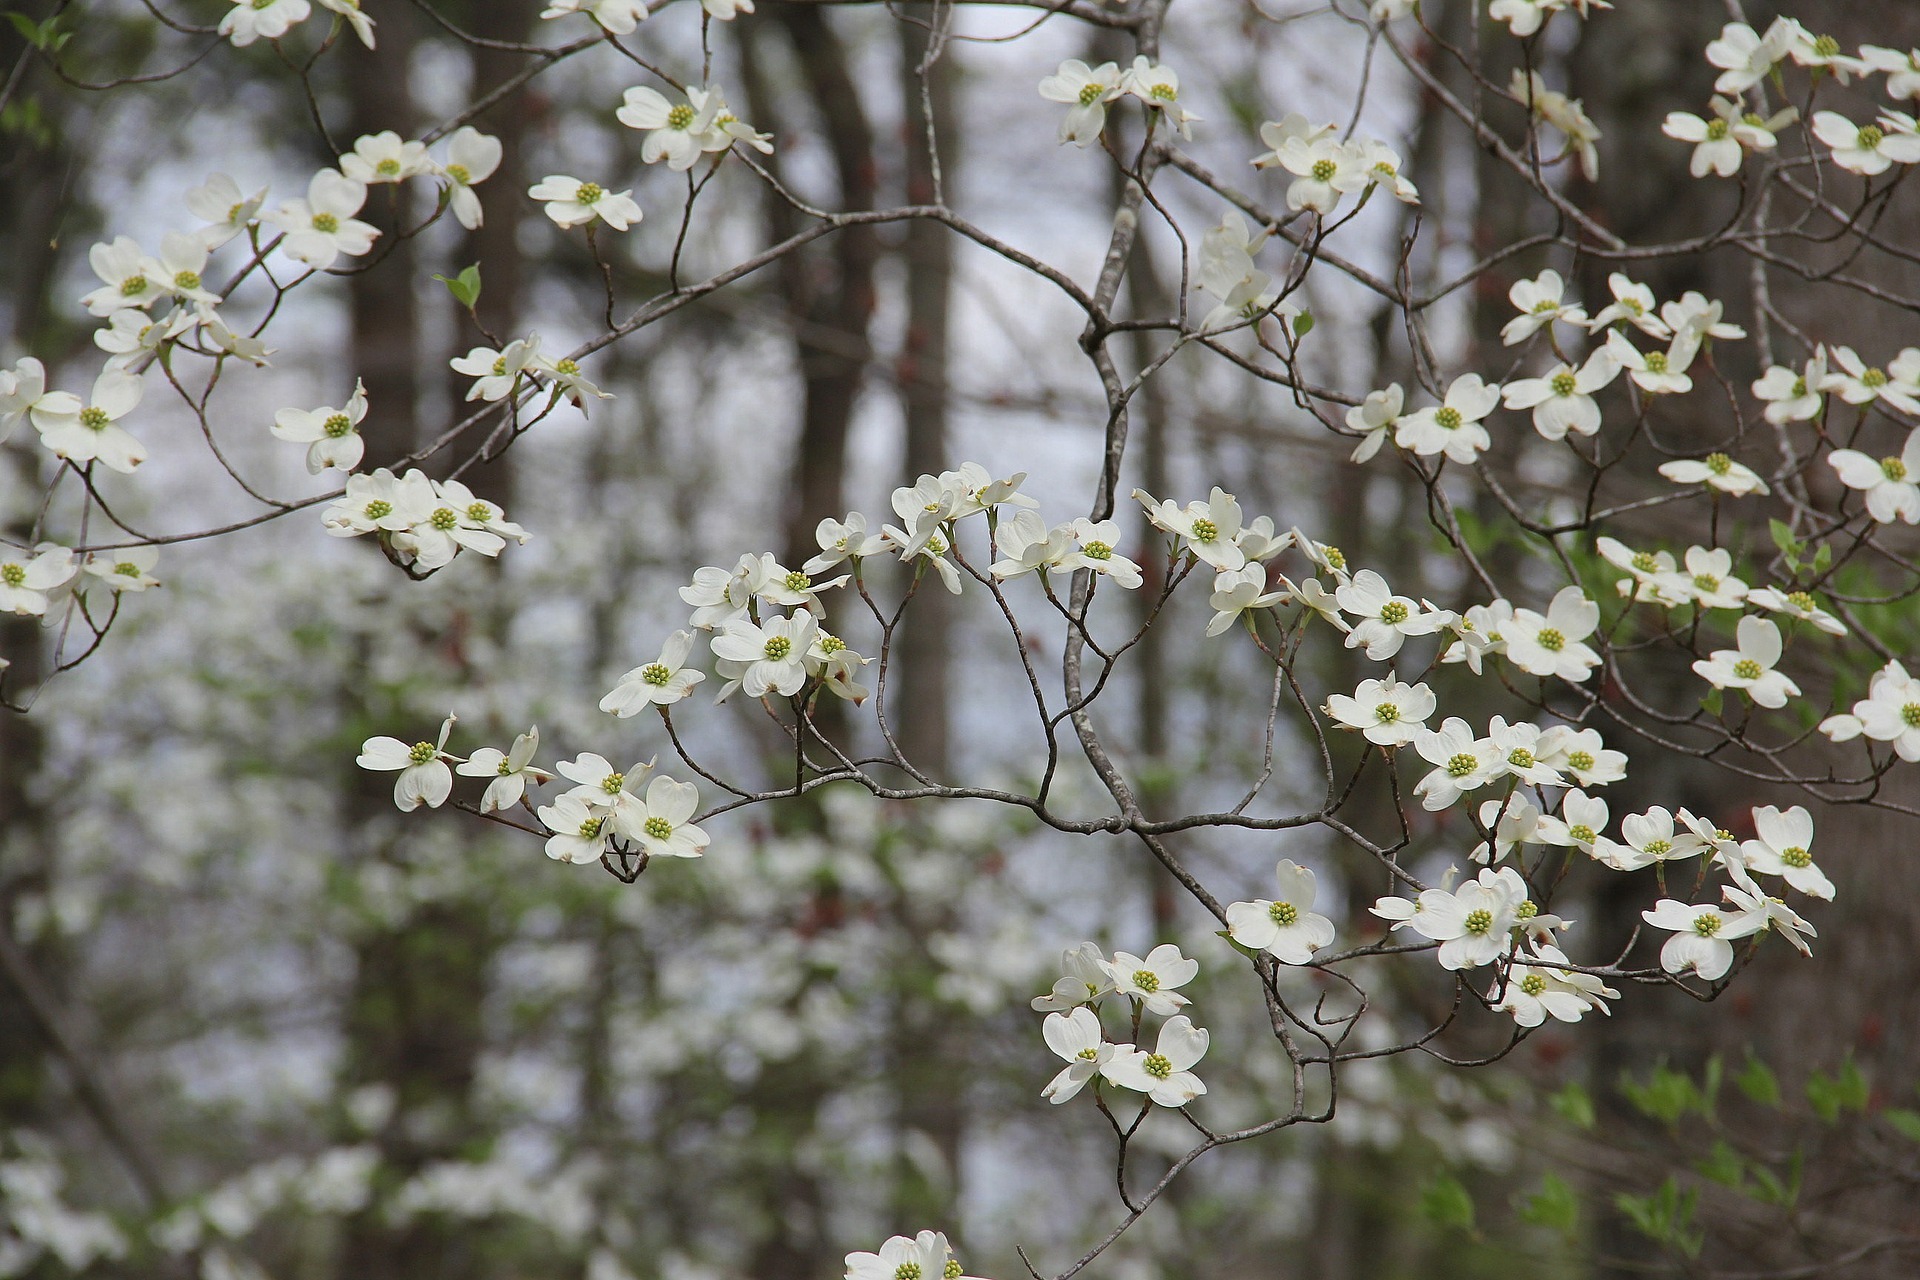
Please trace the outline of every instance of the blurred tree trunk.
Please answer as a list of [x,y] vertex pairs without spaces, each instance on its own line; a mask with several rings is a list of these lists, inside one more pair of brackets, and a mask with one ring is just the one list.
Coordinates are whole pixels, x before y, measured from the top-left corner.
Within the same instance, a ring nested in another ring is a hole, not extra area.
[[[453,896],[417,907],[390,924],[376,911],[356,941],[356,975],[344,1015],[345,1086],[382,1085],[395,1091],[394,1113],[376,1136],[385,1166],[379,1183],[388,1191],[435,1160],[456,1158],[480,1138],[470,1096],[485,1039],[481,1015],[494,941],[482,903]],[[394,246],[379,269],[350,277],[351,368],[366,384],[370,412],[364,425],[370,465],[390,461],[418,447],[426,362],[415,290],[422,268],[415,241]],[[392,1224],[377,1197],[371,1208],[346,1220],[335,1272],[343,1280],[470,1280],[485,1257],[482,1228],[454,1225],[434,1214]],[[410,62],[422,36],[418,17],[410,7],[392,6],[381,12],[378,49],[342,48],[351,114],[343,145],[364,134],[393,129],[411,137],[421,117],[411,92]],[[346,815],[356,862],[389,862],[403,879],[411,867],[385,776],[354,770]],[[513,222],[497,209],[498,228],[486,234],[498,258],[482,300],[511,315],[514,272],[499,249]],[[387,202],[376,187],[365,216],[389,236],[416,216],[402,201]],[[418,708],[367,706],[363,690],[347,689],[355,720],[418,715]],[[478,5],[474,23],[497,26],[524,13],[519,2]],[[498,66],[477,73],[499,75]]]

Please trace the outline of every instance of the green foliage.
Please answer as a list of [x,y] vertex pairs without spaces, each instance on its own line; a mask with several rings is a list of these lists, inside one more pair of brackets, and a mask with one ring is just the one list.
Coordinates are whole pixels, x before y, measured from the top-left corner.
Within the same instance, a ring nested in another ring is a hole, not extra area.
[[59,13],[37,23],[22,13],[11,10],[5,15],[15,28],[32,47],[49,54],[59,51],[71,37],[72,32],[58,32]]
[[1570,1082],[1549,1098],[1549,1105],[1567,1121],[1583,1131],[1592,1131],[1596,1122],[1595,1108],[1591,1096],[1579,1082]]
[[1709,1059],[1698,1086],[1687,1073],[1673,1069],[1663,1062],[1656,1065],[1644,1083],[1635,1080],[1630,1073],[1623,1073],[1620,1084],[1621,1093],[1636,1110],[1671,1127],[1691,1111],[1711,1120],[1722,1074],[1719,1058]]
[[1739,1075],[1734,1078],[1735,1085],[1748,1099],[1760,1105],[1778,1109],[1783,1103],[1776,1073],[1749,1050],[1745,1065]]
[[482,285],[479,264],[475,263],[463,268],[455,278],[436,273],[432,278],[443,283],[461,306],[469,310],[474,308],[481,293]]
[[1920,1142],[1920,1113],[1906,1108],[1888,1108],[1882,1114],[1882,1118],[1898,1133],[1914,1142]]
[[1830,1125],[1836,1123],[1843,1111],[1864,1112],[1869,1098],[1869,1085],[1850,1055],[1832,1076],[1817,1070],[1811,1073],[1805,1087],[1808,1102],[1822,1121]]
[[1303,310],[1293,321],[1292,327],[1294,336],[1296,340],[1305,336],[1314,328],[1315,320],[1311,312]]
[[1473,1201],[1465,1186],[1450,1175],[1443,1173],[1434,1178],[1422,1191],[1420,1199],[1420,1210],[1426,1218],[1446,1228],[1472,1232],[1475,1224],[1475,1209]]
[[1548,1173],[1542,1177],[1541,1190],[1526,1198],[1521,1206],[1520,1215],[1523,1221],[1559,1232],[1569,1237],[1576,1233],[1579,1221],[1579,1203],[1576,1194],[1567,1182],[1553,1173]]
[[1614,1204],[1642,1234],[1659,1243],[1675,1249],[1690,1259],[1698,1257],[1704,1242],[1704,1232],[1693,1223],[1699,1195],[1696,1189],[1682,1190],[1671,1174],[1654,1193],[1638,1196],[1623,1192],[1616,1194]]

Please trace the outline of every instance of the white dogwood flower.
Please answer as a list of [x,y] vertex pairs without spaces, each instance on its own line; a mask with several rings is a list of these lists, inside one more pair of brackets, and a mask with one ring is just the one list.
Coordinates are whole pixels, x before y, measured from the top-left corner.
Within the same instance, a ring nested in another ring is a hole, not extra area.
[[1405,684],[1390,674],[1385,680],[1371,679],[1361,681],[1353,695],[1331,694],[1324,707],[1325,712],[1344,727],[1361,732],[1368,741],[1385,746],[1396,747],[1407,745],[1425,728],[1425,722],[1437,705],[1435,695],[1425,683]]
[[71,580],[79,570],[70,549],[49,543],[42,543],[28,556],[13,548],[0,547],[0,611],[25,616],[43,616],[49,607],[51,594]]
[[144,390],[141,379],[117,369],[108,369],[97,377],[87,402],[68,392],[52,392],[37,398],[29,413],[43,445],[60,457],[82,466],[94,460],[115,471],[130,475],[147,456],[146,447],[116,423],[139,404]]
[[1589,437],[1598,432],[1603,417],[1593,394],[1614,382],[1621,367],[1604,345],[1591,352],[1579,370],[1561,363],[1540,378],[1515,380],[1504,385],[1502,395],[1505,407],[1511,410],[1531,409],[1533,426],[1543,438],[1553,441],[1563,440],[1569,431]]
[[1822,385],[1828,374],[1826,348],[1820,345],[1799,373],[1786,366],[1772,365],[1762,377],[1753,383],[1751,389],[1755,397],[1768,403],[1762,414],[1768,422],[1775,425],[1814,420],[1820,416],[1823,405]]
[[1185,1015],[1177,1015],[1162,1024],[1156,1047],[1151,1053],[1129,1046],[1121,1046],[1103,1069],[1104,1077],[1115,1085],[1147,1094],[1155,1104],[1177,1108],[1206,1093],[1206,1087],[1190,1070],[1206,1053],[1210,1037],[1206,1029],[1196,1028]]
[[458,775],[490,778],[480,805],[481,812],[487,813],[503,811],[521,803],[528,782],[541,783],[552,780],[553,774],[530,764],[539,744],[539,730],[535,727],[517,736],[510,750],[505,753],[494,747],[480,747],[454,770]]
[[1503,345],[1517,345],[1557,321],[1584,327],[1588,325],[1588,314],[1578,303],[1564,300],[1564,279],[1551,268],[1543,270],[1535,279],[1516,281],[1509,290],[1509,300],[1521,313],[1502,328]]
[[[1043,1022],[1043,1036],[1049,1048],[1068,1063],[1046,1086],[1041,1096],[1055,1104],[1061,1104],[1076,1096],[1090,1080],[1099,1075],[1111,1060],[1118,1047],[1105,1041],[1099,1018],[1090,1008],[1076,1007],[1067,1013],[1053,1012]],[[895,1280],[890,1274],[885,1280]]]
[[1735,497],[1769,493],[1768,485],[1756,472],[1722,452],[1714,452],[1701,459],[1681,459],[1662,464],[1658,469],[1661,475],[1676,483],[1687,484],[1705,484],[1718,491]]
[[1060,141],[1084,147],[1096,142],[1105,127],[1107,105],[1122,96],[1121,71],[1115,62],[1107,62],[1093,68],[1077,58],[1060,62],[1057,72],[1040,81],[1038,91],[1045,100],[1069,105],[1069,109],[1062,120],[1059,132]]
[[1287,859],[1280,859],[1274,868],[1278,887],[1275,898],[1232,903],[1227,909],[1228,935],[1242,946],[1271,954],[1282,963],[1294,965],[1310,964],[1314,953],[1332,944],[1336,932],[1331,919],[1312,910],[1318,893],[1314,872]]
[[1781,657],[1782,647],[1778,626],[1769,620],[1750,615],[1741,618],[1736,630],[1737,649],[1714,651],[1709,658],[1692,663],[1693,670],[1717,688],[1745,689],[1757,705],[1769,708],[1783,707],[1789,696],[1800,696],[1799,685],[1783,673],[1773,669]]
[[1731,940],[1750,936],[1766,927],[1766,917],[1760,913],[1747,911],[1731,912],[1717,905],[1692,905],[1670,898],[1660,900],[1654,908],[1642,912],[1642,917],[1649,925],[1675,934],[1663,946],[1660,959],[1663,970],[1679,976],[1690,972],[1707,981],[1716,981],[1730,970],[1733,958]]
[[1146,1012],[1164,1016],[1176,1013],[1190,1001],[1175,990],[1197,976],[1199,966],[1197,960],[1183,957],[1175,944],[1165,943],[1156,946],[1143,958],[1118,950],[1107,965],[1116,993],[1140,1002]]
[[578,180],[564,175],[549,175],[528,190],[529,198],[543,202],[543,210],[559,227],[568,228],[589,224],[599,219],[615,230],[625,230],[642,219],[642,212],[628,191],[612,192],[596,182]]
[[322,169],[310,179],[307,198],[289,200],[262,218],[285,232],[279,247],[284,254],[317,270],[330,268],[340,255],[355,257],[369,253],[380,231],[355,217],[364,205],[367,186],[332,169]]
[[1423,408],[1401,417],[1396,432],[1396,443],[1422,457],[1442,454],[1458,463],[1471,464],[1491,443],[1491,437],[1481,422],[1500,402],[1501,386],[1486,384],[1478,374],[1469,373],[1455,379],[1449,387],[1442,405]]
[[316,475],[329,467],[351,472],[357,467],[364,454],[364,441],[356,429],[368,410],[364,383],[357,379],[354,392],[344,407],[337,409],[327,406],[312,410],[282,409],[277,412],[270,430],[278,438],[307,445],[306,464],[310,473]]
[[444,747],[456,718],[450,715],[443,722],[436,742],[420,741],[410,744],[388,736],[378,736],[365,740],[356,762],[362,768],[378,771],[399,771],[394,790],[394,803],[402,812],[411,812],[423,803],[432,809],[441,806],[451,795],[452,773],[447,761],[459,759],[446,753]]

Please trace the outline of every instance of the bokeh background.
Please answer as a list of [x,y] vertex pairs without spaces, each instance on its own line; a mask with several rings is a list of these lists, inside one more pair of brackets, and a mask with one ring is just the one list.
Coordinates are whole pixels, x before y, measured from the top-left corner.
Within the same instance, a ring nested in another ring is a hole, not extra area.
[[[164,554],[165,590],[131,601],[102,651],[0,727],[0,1275],[816,1280],[896,1230],[945,1229],[973,1274],[1057,1273],[1118,1220],[1110,1135],[1092,1110],[1040,1102],[1053,1063],[1026,1000],[1051,984],[1057,952],[1085,938],[1137,952],[1170,940],[1202,961],[1195,1013],[1213,1031],[1207,1116],[1225,1126],[1286,1110],[1286,1060],[1262,1039],[1258,991],[1208,918],[1126,840],[1047,833],[987,805],[893,806],[847,790],[716,820],[704,861],[654,868],[631,887],[458,813],[397,815],[386,780],[352,765],[365,736],[423,737],[451,709],[467,747],[540,725],[547,761],[592,749],[623,763],[667,745],[593,704],[685,617],[674,590],[697,568],[762,548],[804,561],[819,517],[885,510],[891,487],[968,459],[1017,473],[1056,519],[1082,513],[1095,486],[1104,413],[1071,306],[1031,276],[927,222],[832,235],[594,356],[587,371],[617,399],[555,416],[465,480],[536,535],[526,547],[409,582],[368,545],[325,538],[313,511]],[[1706,1235],[1702,1266],[1786,1267],[1833,1258],[1901,1214],[1914,1156],[1865,1115],[1910,1094],[1920,1021],[1912,977],[1913,834],[1889,817],[1821,814],[1838,900],[1810,963],[1771,950],[1718,1005],[1632,990],[1614,1018],[1543,1030],[1497,1067],[1462,1073],[1424,1056],[1354,1066],[1336,1120],[1211,1155],[1088,1273],[1114,1277],[1601,1277],[1671,1263],[1614,1194],[1676,1177]],[[61,76],[0,25],[0,64],[17,78],[0,123],[0,356],[39,355],[64,387],[93,376],[87,246],[192,225],[181,196],[215,170],[288,197],[316,170],[363,132],[418,133],[530,64],[503,43],[562,39],[534,0],[368,0],[378,51],[344,40],[301,77],[267,45],[215,51],[178,77],[102,91],[80,85],[179,66],[207,43],[135,3],[70,4]],[[531,80],[476,122],[506,145],[478,233],[442,222],[370,271],[298,290],[272,330],[272,368],[235,373],[213,417],[222,446],[259,489],[288,497],[318,491],[268,425],[276,408],[339,402],[364,379],[370,464],[400,456],[460,416],[466,383],[445,362],[479,340],[434,275],[480,263],[486,324],[564,351],[601,328],[600,270],[522,194],[544,174],[611,175],[648,213],[609,255],[622,299],[663,287],[687,192],[611,114],[639,69],[605,48]],[[1129,58],[1115,34],[1021,7],[760,0],[759,12],[713,28],[716,81],[778,148],[769,167],[823,208],[926,200],[930,103],[947,198],[964,216],[1084,281],[1104,253],[1118,176],[1103,152],[1061,147],[1034,84],[1063,58]],[[1417,211],[1377,202],[1341,236],[1340,252],[1379,269],[1437,282],[1540,226],[1540,214],[1350,18],[1321,6],[1180,0],[1162,47],[1201,123],[1188,153],[1269,208],[1285,180],[1250,169],[1260,122],[1296,110],[1394,142],[1426,199]],[[1124,484],[1186,499],[1214,484],[1444,602],[1460,585],[1426,528],[1425,491],[1391,466],[1365,467],[1276,389],[1187,351],[1140,396]],[[1732,193],[1693,182],[1658,122],[1704,104],[1712,77],[1698,53],[1729,15],[1719,0],[1622,1],[1614,14],[1554,24],[1532,52],[1602,128],[1600,180],[1567,191],[1631,241],[1670,241],[1719,224]],[[1266,680],[1245,652],[1200,640],[1200,598],[1180,601],[1116,684],[1106,726],[1155,807],[1234,793],[1258,759]],[[898,653],[892,693],[908,751],[937,777],[1020,784],[1036,766],[1013,653],[990,608],[921,596]],[[135,525],[173,533],[257,514],[247,494],[211,470],[192,418],[151,391],[141,419],[153,460],[107,493]],[[1317,380],[1355,395],[1408,373],[1405,333],[1378,299],[1317,271],[1301,299],[1318,321],[1305,357]],[[703,277],[802,225],[743,165],[724,167],[689,221],[683,275]],[[1328,836],[1189,832],[1181,848],[1210,884],[1254,897],[1278,855],[1335,863]],[[1547,263],[1517,257],[1432,314],[1444,356],[1497,377],[1506,286]],[[1787,1100],[1731,1088],[1714,1121],[1621,1091],[1664,1061],[1697,1077],[1716,1052],[1730,1076],[1768,1062]],[[1782,1167],[1801,1149],[1804,1198],[1771,1207],[1698,1172],[1727,1129]],[[732,706],[683,718],[696,749],[743,777],[773,777],[781,747]],[[1637,761],[1613,808],[1758,800],[1725,773]],[[1901,0],[1847,0],[1809,12],[1845,43],[1920,41],[1920,19]],[[1635,271],[1663,298],[1701,287],[1742,319],[1743,258],[1648,261]],[[1155,222],[1131,262],[1125,310],[1165,315],[1180,287],[1180,243]],[[16,534],[32,522],[52,462],[25,431],[1,449],[0,516]],[[1519,48],[1463,2],[1428,0],[1426,18],[1502,84]],[[643,24],[628,47],[697,79],[697,15],[681,0]],[[1374,999],[1408,1029],[1446,1009],[1437,975],[1381,966]],[[1224,206],[1170,170],[1155,191],[1195,242]],[[15,691],[44,670],[47,636],[11,618],[0,631]],[[1810,331],[1864,322],[1859,303],[1803,286],[1791,298]],[[1330,915],[1365,936],[1375,883],[1329,873]],[[1567,478],[1520,447],[1504,462],[1516,487],[1547,492]],[[1326,690],[1372,675],[1344,650],[1311,655]],[[1191,1142],[1176,1117],[1155,1116],[1140,1145],[1166,1159]],[[1420,858],[1444,867],[1471,833],[1419,828]],[[1618,926],[1643,904],[1591,899],[1578,914]],[[225,5],[157,0],[159,13],[211,24]],[[1485,122],[1517,139],[1525,113],[1492,101]],[[1899,1256],[1869,1256],[1848,1274],[1910,1275]],[[377,189],[370,217],[388,229],[409,212]],[[1459,1051],[1498,1042],[1490,1022],[1460,1031]],[[1139,334],[1114,343],[1136,365],[1158,349]],[[1577,286],[1603,297],[1604,266],[1584,265]],[[923,75],[930,23],[951,29]]]

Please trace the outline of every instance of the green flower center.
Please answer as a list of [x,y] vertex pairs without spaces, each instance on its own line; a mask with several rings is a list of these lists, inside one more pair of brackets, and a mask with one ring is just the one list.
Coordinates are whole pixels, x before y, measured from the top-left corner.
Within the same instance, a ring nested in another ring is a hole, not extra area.
[[1563,633],[1556,628],[1548,627],[1537,632],[1536,640],[1540,647],[1553,652],[1560,652],[1565,648],[1566,640]]
[[764,652],[767,659],[778,662],[787,659],[792,650],[792,641],[784,636],[775,636],[768,639],[764,645]]
[[1664,856],[1671,851],[1672,846],[1669,841],[1657,838],[1647,842],[1643,847],[1642,851],[1648,855],[1658,858]]
[[1078,95],[1078,104],[1083,107],[1092,105],[1103,97],[1106,91],[1103,85],[1096,83],[1089,83],[1081,88]]
[[1314,179],[1321,182],[1327,182],[1336,174],[1337,167],[1334,161],[1322,159],[1312,165],[1311,174]]
[[1476,754],[1461,751],[1450,758],[1445,767],[1449,776],[1455,778],[1465,777],[1473,773],[1479,768],[1480,762]]
[[1543,298],[1535,303],[1531,309],[1532,313],[1536,315],[1544,315],[1556,312],[1560,309],[1560,303],[1552,299]]
[[1396,723],[1400,720],[1401,713],[1397,705],[1390,703],[1380,703],[1374,711],[1377,722],[1389,724]]
[[1343,552],[1337,547],[1330,545],[1323,545],[1321,551],[1327,563],[1333,570],[1340,571],[1345,569],[1347,562]]
[[437,752],[436,746],[432,743],[422,741],[415,744],[409,749],[408,757],[412,765],[423,765],[435,759]]
[[1885,136],[1884,131],[1875,125],[1866,125],[1859,129],[1857,135],[1857,145],[1860,150],[1874,151],[1884,140]]
[[1528,974],[1519,984],[1520,990],[1531,997],[1538,997],[1546,990],[1547,984],[1545,979],[1536,974]]
[[1535,757],[1529,749],[1523,748],[1514,748],[1507,756],[1508,763],[1517,768],[1532,768],[1535,763]]
[[464,186],[471,182],[471,172],[466,166],[458,164],[449,164],[445,171],[454,181]]
[[1803,847],[1793,846],[1781,851],[1780,855],[1783,863],[1790,867],[1798,869],[1804,869],[1812,864],[1812,858],[1809,852]]
[[335,413],[324,420],[322,428],[325,435],[331,438],[342,438],[352,433],[354,425],[346,413]]
[[1721,580],[1715,575],[1702,573],[1694,575],[1692,580],[1695,587],[1699,590],[1705,592],[1713,592],[1718,590]]
[[596,202],[606,194],[604,189],[599,184],[591,182],[582,182],[578,187],[575,198],[578,203],[585,205],[590,205]]
[[1561,397],[1573,396],[1577,386],[1577,380],[1574,374],[1567,372],[1561,372],[1553,376],[1550,380],[1550,386],[1554,395]]
[[1723,924],[1723,919],[1717,911],[1703,913],[1695,917],[1692,923],[1693,930],[1698,936],[1706,938],[1714,937],[1720,930]]
[[1113,555],[1113,548],[1107,543],[1096,540],[1086,543],[1081,552],[1086,558],[1103,562],[1111,559]]
[[1802,612],[1809,613],[1813,612],[1817,607],[1815,599],[1808,593],[1797,591],[1787,595],[1786,600],[1794,608]]
[[1727,137],[1730,127],[1726,119],[1716,119],[1707,123],[1706,132],[1707,139],[1711,141],[1718,141],[1723,140]]
[[673,825],[661,816],[650,816],[643,825],[643,829],[648,836],[660,840],[668,840],[673,834]]
[[1143,1065],[1144,1069],[1150,1076],[1163,1081],[1169,1078],[1173,1072],[1172,1064],[1168,1058],[1158,1053],[1148,1055]]
[[947,541],[935,535],[927,541],[927,552],[936,557],[944,555],[948,549]]
[[963,1273],[963,1269],[960,1263],[955,1259],[948,1259],[943,1266],[942,1272],[943,1280],[958,1280]]
[[272,6],[277,0],[251,0],[251,7],[255,10],[263,10]]
[[[1094,1047],[1089,1047],[1079,1051],[1076,1055],[1078,1059],[1086,1061],[1093,1061],[1098,1059],[1098,1049]],[[957,1266],[957,1264],[950,1262],[949,1267]]]
[[667,119],[667,128],[684,132],[696,119],[696,113],[690,105],[680,104],[670,108]]
[[467,506],[466,513],[469,520],[478,524],[482,524],[493,518],[493,508],[485,502],[477,501]]
[[1644,361],[1647,371],[1657,374],[1666,374],[1668,367],[1668,358],[1666,353],[1656,351],[1645,354]]
[[1717,452],[1708,455],[1703,461],[1711,474],[1723,477],[1730,473],[1733,463],[1729,455]]
[[1621,307],[1633,316],[1644,316],[1646,307],[1635,297],[1623,297],[1618,300]]
[[1868,367],[1860,376],[1859,380],[1863,386],[1872,389],[1876,389],[1886,386],[1890,380],[1887,374],[1881,369],[1877,367]]
[[1493,923],[1493,916],[1489,911],[1483,908],[1478,908],[1466,914],[1462,925],[1467,932],[1476,935],[1485,935],[1491,930]]
[[311,228],[324,234],[333,234],[339,230],[339,220],[335,214],[323,212],[314,215],[311,222]]
[[1289,927],[1297,923],[1299,916],[1299,910],[1289,902],[1273,902],[1269,909],[1269,917],[1273,923],[1282,927]]
[[1901,458],[1890,456],[1882,459],[1880,466],[1883,475],[1888,481],[1897,482],[1905,481],[1908,473],[1906,465]]
[[1177,88],[1171,84],[1160,83],[1151,87],[1150,96],[1157,101],[1166,102],[1171,102],[1177,99]]
[[1216,540],[1218,536],[1218,526],[1209,519],[1202,518],[1192,521],[1192,540],[1204,543],[1210,543]]
[[132,562],[117,562],[113,568],[114,575],[137,579],[143,575],[140,567]]
[[494,361],[491,370],[492,376],[498,377],[507,375],[507,361],[504,355],[496,357]]
[[363,512],[369,519],[377,520],[385,518],[391,514],[393,510],[392,504],[384,500],[376,499],[366,504]]
[[554,364],[554,371],[561,376],[571,377],[579,374],[580,368],[577,362],[569,358],[563,358]]
[[1590,844],[1596,839],[1597,835],[1593,828],[1585,824],[1577,824],[1569,828],[1569,835],[1577,843]]
[[787,590],[794,592],[806,592],[811,586],[810,576],[798,570],[788,572],[783,579],[783,584]]
[[1397,625],[1406,621],[1409,616],[1409,611],[1406,605],[1397,600],[1390,601],[1381,608],[1380,619],[1391,625]]
[[450,508],[443,507],[437,509],[430,515],[429,522],[432,528],[442,532],[448,532],[459,526],[459,516]]
[[641,670],[641,677],[644,682],[657,687],[664,687],[670,680],[672,673],[668,667],[661,663],[656,662],[648,665]]
[[1751,681],[1759,679],[1763,673],[1763,668],[1757,661],[1750,658],[1744,658],[1737,661],[1734,665],[1733,670],[1736,677],[1743,680]]
[[1451,406],[1444,406],[1435,411],[1435,423],[1444,429],[1451,430],[1456,429],[1462,425],[1463,419],[1459,411]]
[[1910,728],[1920,727],[1920,703],[1908,703],[1903,706],[1901,712],[1902,721]]
[[822,632],[819,643],[822,652],[830,656],[845,650],[849,647],[843,640],[836,636]]
[[1160,984],[1160,980],[1156,974],[1149,970],[1142,969],[1135,972],[1132,976],[1132,984],[1140,990],[1150,994],[1158,991]]
[[0,582],[9,587],[18,588],[23,585],[26,577],[26,570],[22,565],[10,562],[0,566]]
[[1522,902],[1516,909],[1516,919],[1523,921],[1533,919],[1539,915],[1539,907],[1530,898]]
[[1795,377],[1792,394],[1794,398],[1804,397],[1808,392],[1808,387],[1804,376]]
[[144,275],[136,275],[123,280],[120,286],[120,290],[123,296],[135,296],[146,291],[150,283]]
[[111,420],[105,411],[97,407],[90,406],[84,409],[79,416],[80,425],[97,432],[102,431],[109,425]]
[[185,290],[192,290],[199,289],[201,285],[201,277],[197,272],[186,270],[175,273],[174,281],[175,287]]
[[1831,58],[1837,56],[1842,49],[1838,39],[1830,35],[1821,35],[1814,40],[1814,50],[1816,55],[1825,58]]
[[601,817],[589,817],[581,822],[578,829],[579,837],[586,840],[593,840],[598,838],[603,822]]
[[378,174],[385,176],[397,176],[401,171],[401,166],[398,160],[390,157],[377,162],[375,169]]
[[612,772],[604,777],[600,787],[607,795],[617,795],[623,790],[626,778],[622,772]]
[[1596,760],[1592,754],[1583,750],[1571,752],[1568,756],[1568,764],[1571,769],[1578,771],[1583,771],[1593,769]]

